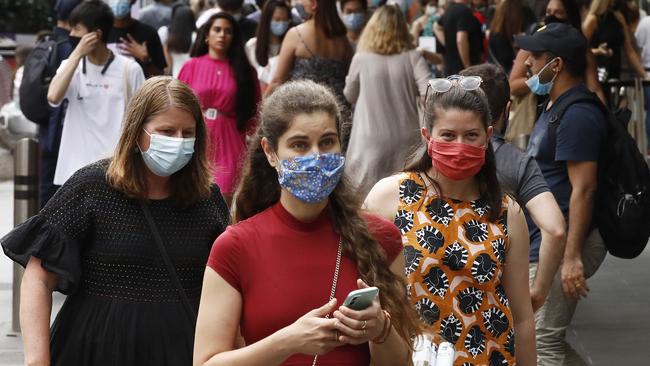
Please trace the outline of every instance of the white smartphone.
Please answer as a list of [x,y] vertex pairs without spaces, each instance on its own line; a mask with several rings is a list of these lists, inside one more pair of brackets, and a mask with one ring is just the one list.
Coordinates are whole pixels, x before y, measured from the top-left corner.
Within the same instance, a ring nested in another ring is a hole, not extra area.
[[354,310],[358,311],[365,309],[371,305],[373,301],[378,295],[379,289],[376,287],[369,287],[367,288],[351,291],[342,305]]

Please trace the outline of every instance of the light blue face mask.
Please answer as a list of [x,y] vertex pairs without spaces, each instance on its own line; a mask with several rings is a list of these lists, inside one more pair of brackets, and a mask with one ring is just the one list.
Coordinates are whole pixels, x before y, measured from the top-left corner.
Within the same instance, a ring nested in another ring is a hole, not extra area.
[[324,154],[315,154],[279,161],[278,170],[278,179],[280,186],[284,188],[300,200],[306,203],[314,203],[321,202],[327,198],[337,186],[343,174],[345,158],[340,153],[328,153]]
[[289,22],[287,21],[271,21],[270,26],[271,33],[278,37],[280,37],[285,34],[289,26]]
[[109,4],[112,10],[114,17],[118,19],[124,19],[130,12],[131,8],[131,4],[130,0],[110,0]]
[[182,138],[172,137],[155,134],[151,134],[144,130],[150,137],[150,144],[147,151],[143,151],[138,147],[142,155],[144,161],[148,168],[157,176],[166,177],[175,173],[184,167],[190,160],[194,151],[195,138]]
[[351,13],[347,14],[343,14],[343,22],[347,29],[354,31],[356,31],[360,30],[363,26],[365,22],[365,17],[363,13]]
[[552,88],[554,80],[557,77],[556,73],[553,77],[549,82],[545,83],[540,83],[539,75],[553,62],[558,58],[554,58],[545,65],[538,73],[534,75],[530,78],[525,81],[526,84],[533,93],[541,96],[549,94]]

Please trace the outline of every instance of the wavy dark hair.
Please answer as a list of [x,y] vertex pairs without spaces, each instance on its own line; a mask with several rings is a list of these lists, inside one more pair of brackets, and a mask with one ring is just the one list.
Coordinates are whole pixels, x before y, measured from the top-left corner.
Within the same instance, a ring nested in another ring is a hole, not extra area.
[[[336,119],[339,137],[341,133],[341,114],[336,98],[330,90],[323,86],[307,80],[284,83],[270,96],[263,103],[260,110],[260,123],[256,132],[249,145],[247,156],[235,197],[236,203],[233,216],[235,223],[244,220],[266,209],[279,201],[281,189],[276,171],[269,163],[261,145],[262,138],[266,138],[273,149],[277,150],[279,138],[288,130],[296,115],[318,112],[325,112]],[[410,304],[403,279],[391,272],[386,258],[368,227],[360,211],[361,200],[344,176],[329,197],[328,211],[335,231],[340,234],[344,253],[356,263],[361,279],[370,285],[380,287],[380,300],[383,307],[391,313],[396,329],[400,336],[410,344],[410,338],[415,334],[420,332],[420,322],[414,309]]]
[[192,45],[192,33],[196,30],[195,23],[195,17],[190,7],[181,3],[177,3],[172,8],[172,17],[171,24],[169,27],[169,37],[167,41],[167,47],[169,51],[180,53],[188,53]]
[[[488,100],[484,92],[480,89],[468,91],[454,84],[448,92],[429,94],[425,101],[424,114],[424,126],[430,134],[440,112],[452,109],[471,112],[477,114],[486,132],[491,122],[491,117]],[[494,223],[500,218],[503,194],[497,179],[496,161],[492,145],[488,138],[488,147],[486,151],[485,163],[475,177],[478,181],[480,197],[488,203],[489,220]],[[439,184],[427,173],[432,167],[432,161],[427,151],[426,143],[423,141],[414,153],[405,167],[405,171],[423,173],[433,184],[435,189],[440,196],[444,194]]]
[[[264,66],[268,64],[270,40],[271,35],[270,26],[274,12],[278,8],[284,8],[287,12],[288,16],[288,20],[291,24],[291,9],[284,1],[278,0],[268,0],[264,6],[261,14],[260,21],[257,28],[256,39],[255,57],[259,65]],[[287,32],[280,37],[280,44],[281,44]]]
[[347,29],[343,23],[336,7],[336,0],[311,0],[317,2],[317,7],[314,15],[313,16],[315,22],[316,28],[320,29],[329,38],[344,37],[347,33]]
[[233,30],[233,36],[231,44],[227,54],[235,79],[237,87],[236,96],[236,101],[237,127],[239,131],[244,131],[249,120],[255,116],[257,112],[256,97],[255,72],[246,55],[242,35],[238,23],[232,15],[223,12],[212,15],[198,30],[196,39],[190,53],[190,57],[199,57],[208,54],[209,49],[206,41],[211,27],[217,19],[225,19],[229,21]]

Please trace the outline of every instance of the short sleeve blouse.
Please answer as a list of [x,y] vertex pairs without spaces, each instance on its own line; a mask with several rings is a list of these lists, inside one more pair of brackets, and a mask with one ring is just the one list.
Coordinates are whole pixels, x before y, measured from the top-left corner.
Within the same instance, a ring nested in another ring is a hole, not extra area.
[[[242,318],[240,323],[242,335],[247,345],[256,342],[289,325],[306,313],[325,304],[329,298],[337,254],[339,235],[333,230],[327,209],[312,223],[303,223],[295,218],[279,202],[264,211],[231,227],[215,241],[207,264],[234,288],[242,294],[243,300]],[[387,266],[393,262],[402,249],[400,234],[392,223],[373,215],[366,215],[365,219],[371,232],[384,252]],[[356,346],[342,346],[319,358],[319,365],[369,365],[370,356],[367,344]],[[344,254],[341,263],[340,272],[335,296],[341,304],[350,291],[357,289],[356,279],[360,277],[355,262]],[[302,365],[311,364],[311,357],[304,355],[294,355],[282,365]]]

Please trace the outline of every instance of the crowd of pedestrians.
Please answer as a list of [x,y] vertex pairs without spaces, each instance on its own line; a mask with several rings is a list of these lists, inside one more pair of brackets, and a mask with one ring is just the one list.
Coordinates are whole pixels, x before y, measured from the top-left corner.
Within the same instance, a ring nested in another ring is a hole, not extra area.
[[[454,365],[587,365],[565,339],[579,300],[588,296],[588,282],[614,244],[600,236],[596,219],[605,148],[611,138],[607,79],[630,73],[645,79],[650,62],[650,24],[627,2],[593,0],[590,6],[571,0],[550,0],[539,15],[522,0],[472,1],[261,0],[155,1],[134,13],[135,0],[57,0],[56,49],[52,79],[47,88],[48,118],[41,124],[41,211],[0,239],[5,254],[26,268],[22,283],[21,318],[26,365],[409,365],[420,333],[454,346]],[[379,294],[361,309],[344,302],[349,292],[377,287]],[[50,329],[53,290],[69,295]],[[522,151],[509,142],[516,135],[530,136]],[[639,202],[650,203],[650,192],[643,192]]]

